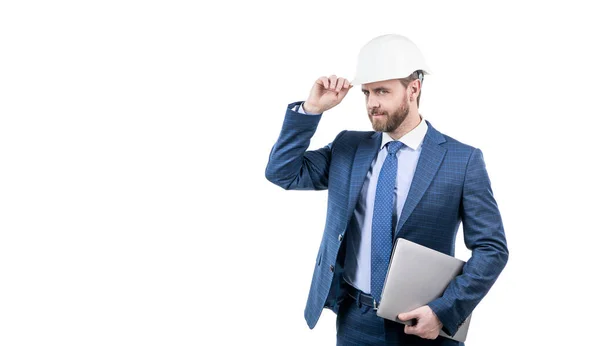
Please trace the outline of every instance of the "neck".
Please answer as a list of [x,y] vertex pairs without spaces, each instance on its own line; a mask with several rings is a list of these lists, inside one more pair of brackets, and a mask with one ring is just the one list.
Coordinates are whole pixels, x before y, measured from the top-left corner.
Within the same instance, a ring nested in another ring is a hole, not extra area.
[[395,140],[399,139],[407,133],[411,131],[418,126],[422,118],[421,117],[418,112],[418,108],[413,110],[415,111],[411,110],[405,120],[401,123],[399,127],[392,132],[388,132],[391,138]]

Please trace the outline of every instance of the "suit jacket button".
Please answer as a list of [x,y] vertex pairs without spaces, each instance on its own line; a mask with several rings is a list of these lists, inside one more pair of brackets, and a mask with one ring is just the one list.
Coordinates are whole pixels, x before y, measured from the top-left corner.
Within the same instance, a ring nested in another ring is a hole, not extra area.
[[342,241],[343,235],[341,234],[339,234],[338,239],[340,241]]
[[334,266],[332,265],[330,265],[330,268],[329,268],[331,272],[334,272]]

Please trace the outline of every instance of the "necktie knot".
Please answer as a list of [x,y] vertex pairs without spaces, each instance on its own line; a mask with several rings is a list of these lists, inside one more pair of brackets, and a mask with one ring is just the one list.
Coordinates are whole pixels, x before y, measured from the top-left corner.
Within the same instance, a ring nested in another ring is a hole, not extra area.
[[391,155],[395,155],[401,148],[404,144],[402,142],[398,141],[391,141],[387,143],[387,149],[389,154]]

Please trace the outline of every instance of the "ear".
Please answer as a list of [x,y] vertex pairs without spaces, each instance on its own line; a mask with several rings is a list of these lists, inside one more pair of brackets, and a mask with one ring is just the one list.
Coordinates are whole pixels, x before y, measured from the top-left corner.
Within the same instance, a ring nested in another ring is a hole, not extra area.
[[416,100],[416,99],[420,92],[421,85],[421,81],[417,79],[411,82],[408,87],[410,101]]

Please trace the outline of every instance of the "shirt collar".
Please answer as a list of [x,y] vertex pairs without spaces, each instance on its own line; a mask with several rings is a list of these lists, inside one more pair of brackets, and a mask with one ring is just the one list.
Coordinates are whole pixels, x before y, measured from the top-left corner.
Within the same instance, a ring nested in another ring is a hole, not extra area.
[[[422,143],[428,129],[428,125],[421,115],[421,120],[419,124],[413,129],[407,133],[399,139],[402,143],[413,150],[417,150]],[[381,150],[389,142],[395,140],[386,132],[382,132],[382,140],[380,148]]]

